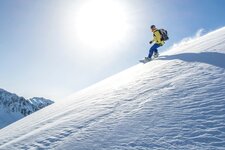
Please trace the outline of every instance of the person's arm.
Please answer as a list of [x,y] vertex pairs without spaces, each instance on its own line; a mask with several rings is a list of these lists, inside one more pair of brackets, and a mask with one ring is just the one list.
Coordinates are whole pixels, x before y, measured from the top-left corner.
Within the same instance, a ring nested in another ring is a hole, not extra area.
[[153,40],[152,40],[148,43],[152,44],[152,43],[157,41],[156,38],[155,34],[154,36],[153,34]]

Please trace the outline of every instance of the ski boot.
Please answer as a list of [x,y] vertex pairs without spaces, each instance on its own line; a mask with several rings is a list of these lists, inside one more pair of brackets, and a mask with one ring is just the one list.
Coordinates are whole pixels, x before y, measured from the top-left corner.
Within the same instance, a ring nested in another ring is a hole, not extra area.
[[153,57],[156,58],[160,55],[159,54],[157,51],[156,53],[154,53]]

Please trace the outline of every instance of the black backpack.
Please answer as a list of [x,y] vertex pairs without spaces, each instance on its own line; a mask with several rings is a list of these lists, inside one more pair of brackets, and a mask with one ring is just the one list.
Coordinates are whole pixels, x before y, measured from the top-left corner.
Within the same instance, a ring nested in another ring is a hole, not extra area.
[[167,30],[163,29],[158,29],[159,32],[161,36],[161,40],[164,41],[168,40],[169,39],[168,35]]

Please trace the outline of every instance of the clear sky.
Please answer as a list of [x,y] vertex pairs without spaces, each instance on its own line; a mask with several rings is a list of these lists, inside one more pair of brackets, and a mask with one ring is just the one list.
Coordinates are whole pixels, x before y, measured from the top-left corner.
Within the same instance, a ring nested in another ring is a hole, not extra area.
[[201,28],[206,32],[225,26],[225,0],[118,0],[15,0],[0,0],[0,88],[13,92],[25,97],[41,96],[57,100],[65,97],[75,92],[138,63],[138,60],[146,56],[150,46],[148,43],[152,38],[152,34],[149,29],[150,25],[154,24],[159,28],[164,28],[168,30],[170,39],[165,46],[160,48],[160,51],[164,51],[184,38],[192,36]]

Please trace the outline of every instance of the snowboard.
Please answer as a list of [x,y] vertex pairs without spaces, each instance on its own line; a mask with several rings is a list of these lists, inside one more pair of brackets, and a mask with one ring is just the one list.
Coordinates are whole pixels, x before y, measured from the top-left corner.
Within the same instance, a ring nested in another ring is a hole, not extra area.
[[144,59],[139,60],[139,62],[144,63],[144,64],[149,62],[153,60],[151,59],[152,60],[148,60],[144,58]]
[[153,60],[158,58],[159,56],[159,54],[156,55],[149,60],[144,58],[144,59],[139,60],[139,62],[144,63],[144,64],[149,62]]

